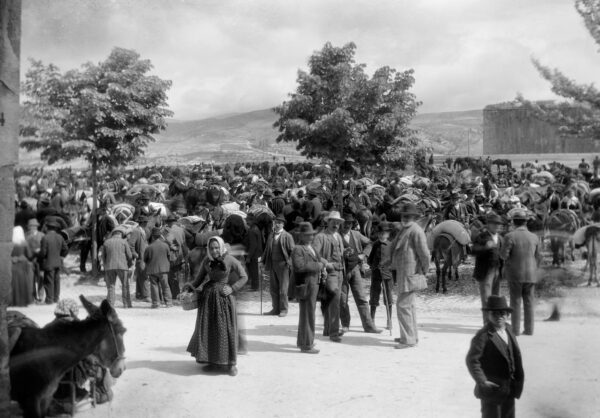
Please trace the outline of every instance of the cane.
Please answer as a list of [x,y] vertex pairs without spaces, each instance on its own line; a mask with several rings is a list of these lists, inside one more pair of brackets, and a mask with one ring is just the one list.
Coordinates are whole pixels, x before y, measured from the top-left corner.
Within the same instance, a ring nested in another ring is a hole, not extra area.
[[259,283],[260,303],[260,313],[261,317],[263,313],[263,291],[262,287],[263,287],[264,274],[264,270],[263,266],[259,263],[260,274],[259,275]]
[[382,285],[383,299],[385,307],[386,315],[388,323],[390,324],[389,331],[390,336],[392,336],[391,318],[391,314],[390,309],[389,309],[387,304],[388,300],[387,295],[387,287],[384,279],[383,278],[381,279]]

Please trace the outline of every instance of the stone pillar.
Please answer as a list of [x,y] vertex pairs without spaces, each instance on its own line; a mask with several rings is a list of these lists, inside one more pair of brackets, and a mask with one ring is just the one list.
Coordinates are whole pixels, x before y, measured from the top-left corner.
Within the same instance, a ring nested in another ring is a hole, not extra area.
[[12,272],[11,252],[12,248],[12,233],[14,218],[15,202],[14,167],[18,161],[19,102],[20,68],[21,10],[21,0],[0,0],[0,154],[0,416],[9,416],[10,398],[10,391],[8,339],[6,313],[11,293],[10,289]]

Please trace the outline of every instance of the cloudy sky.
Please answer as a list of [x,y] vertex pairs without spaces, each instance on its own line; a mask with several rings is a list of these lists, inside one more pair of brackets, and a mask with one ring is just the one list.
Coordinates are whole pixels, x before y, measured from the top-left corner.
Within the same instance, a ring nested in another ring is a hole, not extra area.
[[586,31],[570,0],[266,0],[23,0],[22,53],[24,72],[30,57],[57,64],[63,70],[79,67],[83,62],[103,60],[114,46],[132,48],[153,62],[155,75],[174,81],[169,94],[169,103],[177,119],[192,119],[267,108],[279,104],[295,87],[297,69],[305,69],[308,56],[328,41],[340,46],[350,41],[357,44],[356,60],[367,64],[368,73],[385,64],[400,70],[414,68],[416,80],[414,91],[422,103],[421,112],[431,112],[478,109],[488,104],[511,100],[520,92],[530,99],[552,99],[548,83],[541,79],[531,64],[531,56],[560,69],[578,81],[593,82],[599,79],[600,59],[598,48]]

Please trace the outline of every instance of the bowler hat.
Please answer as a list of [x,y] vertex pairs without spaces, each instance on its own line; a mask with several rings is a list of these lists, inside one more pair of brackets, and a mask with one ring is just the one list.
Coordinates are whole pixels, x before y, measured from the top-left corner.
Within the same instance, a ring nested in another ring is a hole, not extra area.
[[381,222],[377,225],[377,232],[383,232],[390,231],[392,230],[392,226],[389,222],[385,221]]
[[45,222],[45,226],[48,228],[60,229],[60,226],[57,221],[53,220],[48,220],[50,221]]
[[32,218],[28,220],[27,226],[33,227],[34,226],[39,226],[39,223],[36,218]]
[[487,214],[486,219],[486,223],[489,224],[493,223],[496,224],[503,224],[504,222],[502,218],[502,217],[497,214],[492,212],[492,213]]
[[523,210],[517,210],[512,214],[511,218],[514,220],[527,220],[527,215],[525,211]]
[[286,223],[286,220],[284,216],[282,215],[277,215],[274,220],[274,222],[279,222]]
[[417,216],[421,215],[421,213],[418,209],[414,203],[409,202],[404,204],[403,204],[400,209],[400,214],[403,215],[410,215]]
[[309,222],[301,222],[298,227],[298,234],[309,235],[317,234],[316,233],[313,228],[311,223]]
[[492,295],[488,297],[486,302],[486,306],[481,309],[484,311],[501,311],[512,312],[513,310],[507,303],[505,297],[496,295]]
[[338,211],[331,211],[324,219],[324,221],[329,222],[327,221],[333,220],[343,222],[345,221],[344,218],[343,219]]
[[263,194],[263,196],[270,197],[274,196],[273,195],[271,191],[272,190],[267,189]]
[[299,216],[297,216],[294,221],[295,222],[293,223],[298,225],[305,221],[303,217]]
[[355,222],[356,220],[353,214],[349,213],[344,213],[343,218],[345,222]]

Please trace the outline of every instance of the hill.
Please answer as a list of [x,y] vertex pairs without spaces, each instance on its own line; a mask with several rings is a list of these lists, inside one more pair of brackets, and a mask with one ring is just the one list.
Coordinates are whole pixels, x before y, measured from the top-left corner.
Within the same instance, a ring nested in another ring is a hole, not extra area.
[[[156,136],[157,141],[149,145],[145,158],[137,164],[187,164],[205,161],[223,162],[252,161],[262,161],[273,158],[291,160],[304,159],[295,148],[295,144],[277,144],[275,140],[277,136],[277,130],[272,127],[277,118],[275,113],[270,109],[190,121],[171,120],[166,131]],[[419,131],[419,135],[424,144],[432,147],[434,154],[443,154],[466,155],[470,147],[470,155],[482,155],[482,110],[418,114],[410,125]],[[26,153],[21,150],[20,157],[21,165],[31,165],[39,161],[38,153]],[[78,166],[77,162],[69,165]]]

